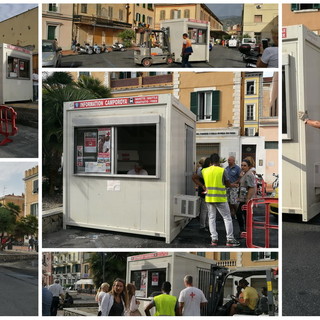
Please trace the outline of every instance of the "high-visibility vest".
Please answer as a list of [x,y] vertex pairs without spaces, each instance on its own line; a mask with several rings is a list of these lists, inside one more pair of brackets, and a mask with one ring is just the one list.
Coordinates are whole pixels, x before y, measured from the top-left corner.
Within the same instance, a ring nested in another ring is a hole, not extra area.
[[173,296],[166,294],[162,294],[155,297],[154,298],[155,305],[156,307],[156,311],[155,316],[175,316],[175,310],[177,302],[177,298]]
[[207,192],[205,200],[207,202],[213,203],[218,202],[227,202],[227,198],[226,187],[223,183],[223,178],[224,170],[225,169],[218,166],[211,166],[202,170],[202,174],[205,182],[205,186],[207,190]]

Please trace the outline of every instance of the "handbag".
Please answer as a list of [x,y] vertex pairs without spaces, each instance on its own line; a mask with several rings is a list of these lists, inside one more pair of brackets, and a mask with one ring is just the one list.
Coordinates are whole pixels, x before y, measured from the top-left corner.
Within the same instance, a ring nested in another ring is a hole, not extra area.
[[187,54],[192,54],[193,52],[192,46],[188,46],[190,47],[186,47],[184,53]]
[[134,311],[130,311],[130,316],[141,316],[141,314],[139,310],[138,309]]

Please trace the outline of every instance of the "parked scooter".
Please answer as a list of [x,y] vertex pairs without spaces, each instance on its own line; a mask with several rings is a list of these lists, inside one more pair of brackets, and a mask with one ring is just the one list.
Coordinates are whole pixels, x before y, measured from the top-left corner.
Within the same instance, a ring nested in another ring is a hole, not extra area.
[[84,44],[84,46],[81,46],[79,42],[76,46],[76,50],[78,53],[79,54],[92,54],[93,52],[93,47],[89,46],[91,45],[87,43]]
[[263,174],[260,174],[256,173],[256,179],[257,195],[260,196],[265,197],[266,195],[266,184],[263,178]]
[[123,51],[121,52],[125,51],[124,45],[122,43],[116,42],[112,45],[112,51]]
[[97,54],[100,54],[101,52],[101,47],[96,44],[94,44],[93,48],[93,52]]
[[101,53],[108,53],[109,52],[105,43],[103,43],[101,47]]

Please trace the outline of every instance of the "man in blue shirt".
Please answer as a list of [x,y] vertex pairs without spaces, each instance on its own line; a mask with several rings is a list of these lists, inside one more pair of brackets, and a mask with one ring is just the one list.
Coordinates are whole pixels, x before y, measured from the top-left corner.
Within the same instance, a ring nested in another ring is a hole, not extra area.
[[[241,170],[239,166],[235,164],[235,157],[231,156],[228,159],[228,165],[226,168],[227,173],[231,184],[235,184],[239,182],[240,178],[240,174]],[[235,217],[235,213],[236,215],[238,200],[237,202],[239,188],[237,187],[228,187],[227,189],[228,201],[232,217]]]

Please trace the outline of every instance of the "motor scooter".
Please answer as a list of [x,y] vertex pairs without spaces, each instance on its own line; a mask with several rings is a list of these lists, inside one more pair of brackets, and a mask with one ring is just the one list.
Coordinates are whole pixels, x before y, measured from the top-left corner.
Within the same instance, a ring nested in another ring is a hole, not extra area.
[[89,54],[89,55],[93,53],[93,47],[90,46],[90,44],[86,43],[83,45],[85,46],[81,46],[79,42],[76,46],[76,50],[78,53],[79,54]]
[[121,51],[121,52],[125,51],[124,45],[122,43],[116,42],[112,45],[112,51]]

